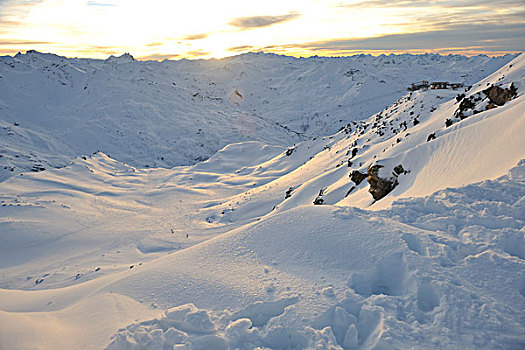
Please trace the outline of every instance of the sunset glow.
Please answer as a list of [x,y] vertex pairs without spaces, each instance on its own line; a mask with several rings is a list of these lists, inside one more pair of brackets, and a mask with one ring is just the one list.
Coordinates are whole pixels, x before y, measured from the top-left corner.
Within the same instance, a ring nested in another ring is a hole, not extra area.
[[339,56],[360,53],[459,53],[469,55],[481,53],[492,55],[521,52],[525,45],[525,2],[518,0],[505,0],[496,2],[474,1],[427,1],[415,0],[393,1],[375,0],[361,1],[314,0],[268,1],[262,2],[233,0],[190,2],[152,0],[147,2],[132,0],[87,1],[83,0],[0,0],[0,55],[11,55],[31,49],[68,56],[105,58],[109,55],[130,52],[138,59],[220,58],[250,51],[265,51],[297,56]]

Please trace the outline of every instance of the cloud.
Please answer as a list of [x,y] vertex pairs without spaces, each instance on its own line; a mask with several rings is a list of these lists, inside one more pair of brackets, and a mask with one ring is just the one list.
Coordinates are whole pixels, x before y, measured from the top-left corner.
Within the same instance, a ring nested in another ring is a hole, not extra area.
[[426,7],[433,8],[437,7],[452,8],[467,8],[478,7],[494,9],[500,9],[515,6],[523,6],[523,0],[501,0],[490,2],[492,1],[480,0],[437,0],[433,1],[423,0],[399,0],[395,1],[389,0],[366,0],[355,3],[348,4],[344,3],[340,3],[339,7],[352,8],[398,8],[421,7]]
[[37,5],[45,0],[0,0],[0,34],[8,33],[12,30],[17,28],[21,23],[26,16],[30,13],[32,6]]
[[379,51],[389,51],[393,52],[421,50],[461,51],[468,51],[469,49],[486,52],[520,52],[525,51],[525,24],[498,25],[494,24],[478,24],[476,25],[455,25],[443,30],[439,30],[402,34],[394,34],[368,38],[346,38],[277,46],[273,45],[270,49],[275,51],[295,49],[299,49],[316,52],[320,54],[330,54],[335,52],[339,54],[346,52],[360,51],[364,52]]
[[232,52],[240,52],[250,50],[256,47],[249,45],[240,45],[242,46],[237,46],[226,49],[227,51]]
[[32,41],[14,40],[5,39],[0,41],[0,46],[5,46],[9,45],[13,46],[26,45],[42,45],[55,44],[54,42],[40,41]]
[[139,60],[158,60],[173,59],[178,58],[181,56],[178,54],[164,54],[157,53],[149,55],[136,58]]
[[191,40],[189,41],[195,40],[199,40],[207,38],[210,35],[208,34],[202,33],[204,34],[198,34],[185,36],[183,39],[184,40]]
[[20,13],[24,14],[30,11],[32,6],[37,5],[45,0],[0,0],[0,17],[11,15],[15,15]]
[[104,7],[111,7],[118,6],[117,4],[105,2],[91,1],[87,1],[87,5],[89,6]]
[[488,52],[521,51],[525,50],[525,2],[521,0],[501,0],[497,1],[475,0],[436,0],[432,1],[420,0],[366,0],[355,3],[349,4],[342,3],[338,6],[355,11],[359,11],[395,8],[403,13],[404,20],[392,25],[407,33],[386,35],[373,38],[332,40],[320,41],[314,44],[312,49],[321,51],[340,48],[344,50],[350,49],[371,50],[414,50],[419,49],[438,50],[457,50],[473,48]]
[[229,24],[235,27],[243,29],[249,29],[265,27],[275,24],[293,20],[301,16],[301,14],[297,13],[288,13],[290,14],[275,16],[261,16],[241,17],[233,19]]
[[210,52],[198,51],[188,51],[190,52],[185,52],[186,56],[191,56],[195,57],[211,55],[211,53]]
[[2,23],[6,20],[19,20],[29,13],[32,6],[37,5],[45,0],[0,0],[0,23]]

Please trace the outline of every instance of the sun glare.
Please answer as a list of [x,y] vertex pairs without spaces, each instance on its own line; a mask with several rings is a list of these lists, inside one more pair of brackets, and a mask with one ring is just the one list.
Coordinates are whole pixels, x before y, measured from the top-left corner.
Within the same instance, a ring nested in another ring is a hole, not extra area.
[[[371,1],[326,1],[306,0],[253,2],[229,0],[225,1],[181,2],[154,0],[146,2],[134,0],[81,1],[73,0],[46,0],[20,3],[8,0],[3,3],[0,18],[3,28],[0,32],[0,53],[12,54],[29,49],[53,52],[68,56],[106,57],[110,54],[132,52],[135,57],[146,59],[179,58],[219,58],[249,51],[266,51],[294,55],[346,55],[353,52],[387,52],[392,49],[387,45],[373,44],[386,36],[441,31],[442,37],[453,36],[455,31],[470,29],[468,20],[474,15],[491,24],[497,34],[505,29],[505,25],[524,26],[519,14],[525,9],[524,3],[505,9],[475,1],[462,5],[446,6],[446,2],[436,1],[427,3],[408,1],[404,7],[393,2]],[[513,44],[492,42],[481,48],[474,42],[471,48],[483,52],[516,52],[523,44],[523,34]],[[446,45],[428,40],[420,42],[421,47],[400,50],[406,52],[440,52],[459,45]]]

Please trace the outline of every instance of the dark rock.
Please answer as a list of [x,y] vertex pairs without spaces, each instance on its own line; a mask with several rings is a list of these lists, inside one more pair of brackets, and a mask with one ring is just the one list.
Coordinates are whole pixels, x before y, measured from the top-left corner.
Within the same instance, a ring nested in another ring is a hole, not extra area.
[[379,170],[384,166],[375,164],[377,165],[371,165],[368,169],[368,176],[367,180],[370,185],[369,191],[374,199],[375,200],[380,200],[393,190],[398,184],[397,177],[393,177],[389,179],[378,177]]
[[491,103],[498,106],[502,106],[513,98],[517,95],[517,90],[513,84],[508,88],[502,88],[498,86],[492,86],[489,88],[482,91],[487,96]]
[[436,139],[435,133],[430,134],[427,138],[427,142],[432,141],[430,140]]
[[324,202],[323,196],[325,188],[321,189],[318,195],[315,199],[313,203],[315,205],[322,205]]
[[400,164],[393,168],[395,175],[405,174],[406,172],[401,164]]
[[356,187],[356,186],[352,186],[345,195],[345,199]]
[[42,166],[40,165],[32,165],[34,166],[30,169],[34,172],[44,171],[46,169]]
[[295,147],[290,147],[292,148],[288,148],[285,154],[287,155],[285,156],[291,156],[295,149]]
[[285,195],[285,199],[289,198],[290,196],[291,198],[291,195],[294,189],[292,188],[294,187],[288,187],[290,188],[286,191]]
[[464,98],[461,102],[459,106],[459,111],[464,111],[468,109],[471,109],[475,107],[475,103],[470,99],[472,98]]
[[367,175],[360,172],[361,171],[355,170],[350,174],[350,177],[351,181],[358,185],[365,179],[367,178]]

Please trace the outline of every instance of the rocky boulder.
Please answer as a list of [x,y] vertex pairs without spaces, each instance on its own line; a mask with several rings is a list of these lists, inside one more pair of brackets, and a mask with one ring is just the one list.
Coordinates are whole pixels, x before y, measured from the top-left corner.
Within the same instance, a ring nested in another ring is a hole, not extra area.
[[313,202],[314,205],[322,205],[324,202],[323,196],[324,194],[325,188],[322,188],[319,193],[318,195]]
[[367,178],[367,175],[357,170],[355,170],[351,172],[350,177],[351,181],[358,185],[365,179]]
[[381,199],[393,190],[398,184],[398,175],[409,173],[403,167],[402,165],[398,165],[394,168],[391,176],[386,178],[379,176],[380,169],[384,167],[383,165],[373,164],[368,168],[367,173],[368,175],[367,180],[370,186],[369,191],[373,197],[376,201]]
[[486,109],[494,108],[496,106],[502,106],[513,98],[517,95],[517,90],[512,83],[510,88],[502,88],[498,86],[492,86],[482,92],[488,97],[490,102]]

